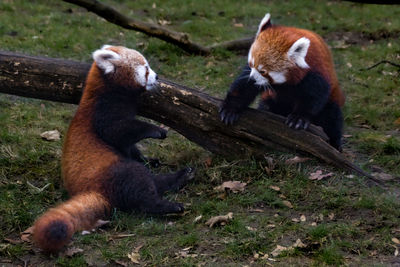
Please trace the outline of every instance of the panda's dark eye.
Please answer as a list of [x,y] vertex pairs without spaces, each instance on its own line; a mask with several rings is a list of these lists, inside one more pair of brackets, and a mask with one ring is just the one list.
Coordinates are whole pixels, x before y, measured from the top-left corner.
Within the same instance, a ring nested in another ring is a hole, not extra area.
[[258,71],[260,72],[259,73],[262,75],[268,74],[267,73],[267,71],[263,69]]
[[146,66],[146,74],[145,72],[146,81],[147,81],[149,73],[149,68],[150,67]]

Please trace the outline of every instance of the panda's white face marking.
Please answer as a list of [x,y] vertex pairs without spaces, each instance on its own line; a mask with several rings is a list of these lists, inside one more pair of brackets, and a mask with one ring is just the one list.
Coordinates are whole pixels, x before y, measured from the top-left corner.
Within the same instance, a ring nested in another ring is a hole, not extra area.
[[158,83],[157,80],[157,75],[149,66],[148,68],[148,74],[147,79],[146,90],[151,90],[155,88]]
[[268,73],[271,78],[272,78],[273,82],[273,83],[277,84],[281,84],[286,82],[287,79],[286,78],[285,73],[287,72],[279,72],[271,71]]
[[136,84],[143,87],[147,90],[151,90],[155,88],[157,84],[157,76],[155,72],[151,69],[145,57],[136,50],[130,49],[124,47],[104,45],[101,49],[98,50],[93,53],[93,57],[97,64],[99,68],[103,70],[105,74],[115,72],[128,74],[130,75],[125,77],[130,79],[125,80],[127,81],[131,80]]
[[136,67],[134,73],[134,78],[141,86],[145,87],[147,82],[146,75],[147,69],[146,71],[146,66],[142,65],[140,65]]
[[258,85],[262,86],[263,85],[267,85],[269,84],[268,79],[267,79],[260,74],[255,68],[251,68],[250,77],[256,81],[255,84]]
[[157,76],[155,72],[151,69],[147,62],[146,63],[145,65],[140,65],[135,68],[135,80],[147,90],[152,90],[157,84]]

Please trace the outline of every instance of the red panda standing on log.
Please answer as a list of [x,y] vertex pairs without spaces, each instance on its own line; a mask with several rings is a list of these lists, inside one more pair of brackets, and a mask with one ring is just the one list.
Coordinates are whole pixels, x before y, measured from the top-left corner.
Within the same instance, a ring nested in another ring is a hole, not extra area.
[[194,175],[192,168],[186,168],[172,174],[154,175],[143,164],[146,160],[134,144],[145,138],[164,139],[167,132],[163,129],[135,118],[138,96],[146,90],[152,90],[157,85],[157,76],[142,55],[137,51],[118,46],[104,46],[93,53],[94,62],[87,77],[86,84],[78,109],[70,125],[64,144],[61,166],[64,184],[71,197],[69,200],[48,211],[35,221],[33,240],[45,252],[56,252],[69,242],[73,234],[79,230],[89,230],[94,228],[110,215],[112,208],[117,208],[126,211],[136,210],[148,213],[162,214],[183,212],[184,208],[181,203],[174,203],[162,198],[164,191],[181,189]]
[[321,126],[327,135],[332,146],[341,151],[341,143],[343,123],[341,108],[344,104],[345,99],[338,82],[330,50],[320,36],[310,31],[297,28],[275,25],[271,25],[270,14],[266,14],[259,26],[257,34],[248,54],[248,64],[240,75],[233,83],[220,109],[221,120],[227,124],[231,124],[237,120],[241,112],[245,110],[258,94],[262,93],[258,109],[269,111],[287,117],[286,123],[290,127],[296,129],[307,129],[310,123]]

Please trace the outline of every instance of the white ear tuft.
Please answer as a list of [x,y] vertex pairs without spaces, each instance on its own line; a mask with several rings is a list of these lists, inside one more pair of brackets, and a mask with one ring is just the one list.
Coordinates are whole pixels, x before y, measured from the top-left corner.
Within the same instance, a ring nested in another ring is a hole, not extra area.
[[270,14],[268,12],[261,21],[259,25],[258,30],[256,35],[257,37],[260,33],[261,32],[270,26],[271,26],[270,18]]
[[310,46],[310,40],[307,38],[303,37],[299,39],[290,47],[290,48],[287,53],[288,58],[292,59],[299,67],[304,68],[309,68],[309,65],[306,63],[305,58],[307,54],[309,46]]
[[115,69],[114,63],[111,61],[116,60],[118,60],[121,56],[114,52],[113,51],[102,48],[103,49],[96,50],[93,54],[93,58],[99,68],[103,70],[105,74],[107,74],[114,71]]

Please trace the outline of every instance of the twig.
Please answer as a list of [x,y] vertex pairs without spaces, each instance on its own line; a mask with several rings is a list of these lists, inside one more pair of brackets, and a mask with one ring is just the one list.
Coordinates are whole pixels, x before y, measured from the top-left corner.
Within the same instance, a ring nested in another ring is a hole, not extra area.
[[370,70],[378,66],[378,65],[386,63],[396,67],[400,68],[400,64],[395,63],[387,60],[384,60],[380,61],[377,63],[367,68],[360,69],[360,71],[363,71]]

